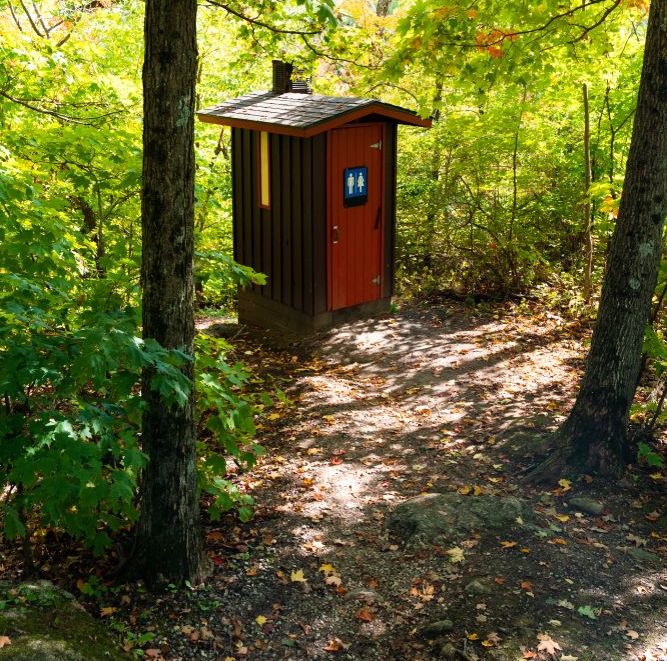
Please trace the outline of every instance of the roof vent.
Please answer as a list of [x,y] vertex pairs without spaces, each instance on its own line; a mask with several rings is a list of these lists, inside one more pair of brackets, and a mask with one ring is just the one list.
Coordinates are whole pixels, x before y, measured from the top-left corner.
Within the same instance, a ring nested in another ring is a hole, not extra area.
[[292,74],[294,71],[293,65],[279,60],[273,60],[273,86],[272,91],[276,94],[281,94],[289,92],[307,94],[313,94],[310,85],[310,79],[306,78],[297,80],[292,80]]

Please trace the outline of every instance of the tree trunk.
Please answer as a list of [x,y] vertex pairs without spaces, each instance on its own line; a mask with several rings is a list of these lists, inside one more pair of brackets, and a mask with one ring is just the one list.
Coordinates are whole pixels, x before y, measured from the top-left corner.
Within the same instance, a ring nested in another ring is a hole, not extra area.
[[[143,72],[144,105],[142,219],[143,338],[153,338],[167,348],[177,348],[193,357],[194,319],[193,313],[194,187],[194,94],[197,60],[196,35],[196,0],[147,0],[145,21],[145,58]],[[141,576],[151,587],[166,582],[197,581],[201,576],[204,565],[196,488],[194,394],[183,408],[165,406],[157,392],[150,389],[151,374],[150,370],[143,375],[142,391],[147,407],[143,415],[142,434],[143,449],[149,455],[149,463],[144,473],[141,491],[140,517],[136,529],[135,547],[128,568],[129,573]],[[187,375],[192,380],[193,363],[184,368]]]
[[644,335],[662,252],[662,231],[667,205],[667,0],[654,0],[650,7],[643,67],[641,76],[637,108],[618,219],[611,242],[598,315],[584,374],[573,410],[557,434],[561,442],[560,448],[528,477],[534,479],[551,478],[566,467],[577,472],[588,472],[611,476],[621,474],[627,459],[627,428],[629,409],[634,397]]
[[588,88],[587,84],[583,83],[582,88],[584,112],[584,158],[585,180],[584,221],[584,275],[583,279],[584,301],[588,304],[590,301],[592,293],[592,273],[593,251],[592,218],[592,205],[590,197],[590,189],[592,180],[590,134],[590,118]]

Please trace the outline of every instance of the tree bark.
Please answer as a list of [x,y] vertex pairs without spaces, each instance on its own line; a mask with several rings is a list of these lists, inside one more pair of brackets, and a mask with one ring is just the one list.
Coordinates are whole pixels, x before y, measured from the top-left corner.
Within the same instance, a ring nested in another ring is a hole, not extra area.
[[590,190],[592,179],[590,133],[590,118],[588,88],[587,84],[583,82],[582,87],[584,114],[584,158],[585,180],[584,221],[584,275],[583,279],[584,301],[588,304],[591,298],[592,292],[593,235],[592,234],[592,205],[590,197]]
[[[143,72],[144,101],[142,219],[143,336],[156,340],[166,348],[177,348],[193,357],[194,321],[193,307],[194,195],[194,108],[197,59],[196,34],[196,0],[147,0],[145,21],[145,58]],[[194,392],[184,408],[166,406],[158,393],[150,388],[152,373],[148,371],[143,374],[142,393],[147,406],[143,416],[142,444],[150,459],[142,480],[140,511],[133,552],[129,562],[128,573],[140,576],[152,587],[166,582],[198,581],[204,568],[196,486]],[[194,367],[192,362],[184,370],[191,380]]]
[[662,233],[667,204],[667,0],[655,0],[651,3],[636,114],[617,224],[612,237],[597,319],[585,370],[574,407],[557,434],[561,443],[559,449],[528,476],[534,480],[551,478],[564,469],[614,476],[622,472],[628,457],[627,434],[628,414],[635,392],[644,335],[662,252]]

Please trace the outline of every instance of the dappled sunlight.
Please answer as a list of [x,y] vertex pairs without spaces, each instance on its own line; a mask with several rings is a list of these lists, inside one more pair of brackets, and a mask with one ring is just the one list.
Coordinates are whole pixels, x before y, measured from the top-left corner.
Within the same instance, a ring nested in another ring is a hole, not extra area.
[[[529,463],[539,450],[533,437],[545,434],[563,420],[576,386],[575,373],[585,352],[579,340],[560,326],[535,326],[510,317],[488,320],[449,316],[444,320],[426,311],[418,318],[395,317],[350,324],[305,343],[306,351],[295,361],[297,384],[288,394],[294,402],[274,433],[268,426],[259,439],[269,451],[255,473],[253,494],[262,505],[257,524],[271,521],[281,538],[274,562],[262,568],[265,582],[278,575],[291,595],[290,608],[299,610],[303,599],[325,599],[330,618],[300,615],[312,644],[309,651],[315,659],[327,656],[322,650],[334,631],[355,629],[360,650],[386,639],[420,648],[416,633],[426,617],[457,620],[459,629],[486,635],[497,631],[484,623],[494,617],[507,631],[530,631],[527,647],[536,646],[536,635],[547,630],[570,652],[568,635],[588,637],[593,614],[608,627],[616,626],[634,610],[665,602],[662,587],[640,595],[647,574],[638,567],[626,573],[626,585],[610,580],[617,563],[632,563],[608,538],[619,525],[574,515],[556,495],[530,492],[516,477],[522,459]],[[479,528],[455,543],[410,549],[389,533],[386,523],[399,503],[424,493],[454,494],[468,499],[517,497],[531,503],[537,528],[497,536]],[[467,591],[477,580],[488,586],[480,596]],[[452,564],[449,553],[456,550],[465,559],[460,566]],[[568,622],[569,632],[559,632],[551,622]],[[655,646],[664,632],[656,621]],[[419,658],[432,658],[427,646]],[[298,578],[293,585],[289,578],[293,571]],[[656,575],[647,580],[666,583]]]

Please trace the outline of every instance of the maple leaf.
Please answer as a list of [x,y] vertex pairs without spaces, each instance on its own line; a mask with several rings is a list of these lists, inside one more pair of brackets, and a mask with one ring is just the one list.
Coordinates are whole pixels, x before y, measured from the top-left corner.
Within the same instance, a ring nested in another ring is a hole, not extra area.
[[324,563],[326,564],[322,564],[319,568],[319,571],[327,573],[331,573],[336,571],[334,566],[330,564]]
[[304,577],[304,573],[303,570],[296,570],[291,572],[290,577],[290,581],[293,582],[299,582],[306,583],[307,581],[308,580]]
[[339,576],[335,575],[330,575],[325,578],[325,584],[327,585],[331,585],[337,587],[342,585],[342,580]]
[[327,644],[324,648],[324,651],[336,653],[350,646],[344,643],[338,638],[332,638]]
[[514,541],[501,541],[500,544],[503,549],[506,549],[511,548],[517,546],[518,542]]
[[552,656],[556,656],[558,650],[562,650],[560,646],[557,642],[553,641],[549,635],[545,634],[538,634],[537,638],[540,642],[537,648],[538,651],[543,651]]
[[463,550],[459,547],[454,547],[446,551],[449,557],[449,562],[454,563],[464,562],[464,554]]
[[375,618],[374,614],[368,607],[364,607],[356,612],[355,617],[359,620],[367,623],[372,622]]
[[571,489],[571,483],[569,480],[565,479],[561,479],[558,483],[560,487],[562,487],[562,491],[567,491]]

